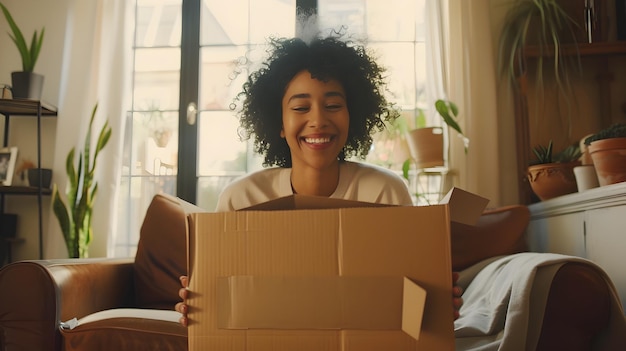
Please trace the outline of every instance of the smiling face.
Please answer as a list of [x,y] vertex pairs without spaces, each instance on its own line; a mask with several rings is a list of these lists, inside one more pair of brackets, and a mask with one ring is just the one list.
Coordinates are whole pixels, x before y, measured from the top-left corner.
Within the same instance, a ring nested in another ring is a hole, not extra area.
[[281,137],[285,138],[289,146],[294,170],[311,168],[321,172],[338,169],[338,156],[345,144],[348,136],[349,122],[349,116],[344,88],[338,81],[332,79],[326,82],[311,77],[310,72],[305,70],[297,73],[287,86],[282,101],[282,117],[283,127],[281,131]]

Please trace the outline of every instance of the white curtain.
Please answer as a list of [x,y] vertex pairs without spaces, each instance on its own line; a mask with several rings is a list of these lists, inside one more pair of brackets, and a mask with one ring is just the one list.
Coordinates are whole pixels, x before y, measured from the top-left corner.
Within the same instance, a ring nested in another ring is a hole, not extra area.
[[[116,207],[121,168],[122,143],[124,134],[125,116],[128,106],[129,77],[131,72],[129,22],[132,11],[132,2],[124,0],[68,0],[66,28],[63,44],[63,64],[60,81],[56,143],[54,155],[54,165],[55,183],[59,185],[61,194],[65,195],[66,174],[65,161],[68,153],[72,147],[76,147],[77,152],[83,148],[84,141],[93,107],[98,104],[92,139],[95,141],[103,123],[107,118],[112,129],[112,137],[98,158],[95,179],[98,183],[98,193],[94,208],[93,219],[94,234],[89,251],[89,257],[105,257],[114,244],[110,239],[116,226]],[[44,258],[67,258],[65,243],[55,217],[51,212],[44,248]]]
[[[452,133],[450,139],[450,164],[455,185],[478,194],[491,200],[490,207],[502,204],[504,198],[501,189],[499,142],[499,120],[497,112],[497,101],[494,50],[491,25],[491,7],[490,0],[429,0],[433,12],[429,16],[439,19],[442,23],[433,22],[430,26],[438,26],[440,35],[434,38],[440,40],[442,66],[432,66],[441,72],[443,81],[441,85],[443,95],[458,105],[460,111],[459,121],[464,133],[470,140],[468,154],[464,152],[463,141]],[[433,63],[437,63],[437,57],[433,51]],[[510,188],[515,188],[517,183],[512,183]]]

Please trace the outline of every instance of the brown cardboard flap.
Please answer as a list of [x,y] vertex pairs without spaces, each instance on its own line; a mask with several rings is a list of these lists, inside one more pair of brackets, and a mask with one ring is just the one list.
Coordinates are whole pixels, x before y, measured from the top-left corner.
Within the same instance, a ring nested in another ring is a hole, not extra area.
[[450,217],[451,221],[473,226],[475,225],[489,202],[489,200],[480,196],[466,191],[456,187],[454,187],[438,202],[441,204],[448,204],[450,209]]
[[[412,299],[409,310],[404,312],[415,316],[406,318],[412,319],[413,331],[417,322],[417,333],[410,335],[418,339],[425,296],[425,291],[409,280],[412,290],[407,292],[407,286],[402,277],[366,277],[344,276],[293,277],[253,276],[218,277],[218,328],[225,329],[344,329],[367,330],[401,330],[404,318],[401,295],[405,297],[405,304]],[[421,294],[415,294],[416,289],[421,290]]]
[[415,339],[419,340],[421,329],[426,297],[426,290],[421,287],[405,276],[403,282],[403,295],[402,318],[402,330]]
[[260,210],[264,211],[277,210],[308,209],[327,209],[348,208],[371,207],[387,207],[392,205],[364,202],[340,199],[318,196],[311,196],[295,194],[283,197],[242,209],[242,211],[253,210]]

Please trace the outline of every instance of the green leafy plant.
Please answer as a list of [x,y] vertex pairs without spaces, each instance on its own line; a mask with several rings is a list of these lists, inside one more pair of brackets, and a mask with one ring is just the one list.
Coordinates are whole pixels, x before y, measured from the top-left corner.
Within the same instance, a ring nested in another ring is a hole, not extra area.
[[[462,129],[456,120],[459,114],[458,106],[453,102],[448,100],[438,99],[434,104],[436,112],[439,114],[446,125],[456,131],[456,132],[463,140],[465,153],[467,154],[469,144],[469,140],[463,133]],[[409,157],[402,163],[402,176],[409,182],[411,181],[410,172],[412,165],[414,161],[413,158]],[[423,128],[426,127],[426,120],[424,111],[420,109],[418,114],[415,118],[415,129]],[[428,197],[418,191],[414,194],[418,199],[422,199],[425,203],[430,204]]]
[[554,141],[550,140],[547,146],[541,145],[536,146],[532,150],[537,160],[532,161],[531,165],[554,163],[568,163],[573,162],[577,160],[582,156],[580,148],[579,143],[572,144],[564,149],[559,153],[553,154],[553,142]]
[[[469,139],[464,135],[460,126],[456,120],[458,116],[459,112],[458,106],[454,102],[447,100],[440,99],[435,102],[435,109],[442,118],[445,124],[456,131],[459,136],[463,138],[464,146],[464,150],[467,155],[469,145]],[[409,175],[412,160],[409,158],[402,164],[402,174],[405,179],[409,180]],[[425,115],[421,109],[416,119],[416,128],[422,128],[426,126]]]
[[611,138],[619,138],[626,137],[626,123],[616,123],[607,128],[603,129],[596,133],[588,137],[584,141],[585,145],[590,145],[593,141]]
[[457,132],[459,136],[463,138],[464,146],[464,150],[467,155],[469,144],[469,140],[463,133],[461,128],[456,120],[459,112],[457,105],[451,101],[439,99],[435,102],[435,106],[436,110],[442,118],[446,124]]
[[539,51],[537,59],[536,80],[541,88],[544,74],[543,66],[545,57],[549,55],[557,86],[561,89],[567,89],[569,85],[568,67],[565,54],[563,55],[561,45],[564,39],[576,42],[574,30],[578,25],[563,9],[557,0],[515,0],[506,15],[499,40],[498,57],[498,69],[501,76],[505,77],[511,86],[517,86],[517,77],[524,73],[526,68],[524,52],[529,43],[535,44]]
[[552,153],[553,146],[553,142],[551,139],[547,147],[543,145],[539,145],[533,148],[532,150],[537,159],[534,163],[535,164],[544,164],[551,163],[553,162]]
[[14,21],[12,16],[6,7],[0,2],[0,6],[11,29],[12,33],[11,38],[17,47],[21,56],[22,62],[22,68],[24,72],[32,72],[39,56],[42,45],[45,32],[45,28],[41,28],[41,33],[39,36],[37,31],[34,32],[31,40],[30,47],[27,44],[22,32]]
[[76,149],[72,148],[68,154],[66,161],[66,169],[69,185],[66,191],[67,199],[67,204],[61,199],[56,183],[53,187],[52,199],[54,212],[61,227],[70,258],[88,257],[88,246],[92,237],[92,211],[98,188],[98,184],[94,180],[94,175],[98,155],[108,142],[112,132],[107,120],[102,127],[95,145],[95,151],[92,158],[92,128],[97,109],[97,103],[93,110],[83,148],[76,159],[78,166],[74,165]]

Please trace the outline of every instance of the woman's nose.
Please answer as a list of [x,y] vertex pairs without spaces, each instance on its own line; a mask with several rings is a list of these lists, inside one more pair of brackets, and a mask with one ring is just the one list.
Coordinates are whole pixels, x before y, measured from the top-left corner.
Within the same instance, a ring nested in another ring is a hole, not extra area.
[[329,122],[327,114],[323,106],[316,106],[311,109],[309,116],[309,126],[312,127],[321,128],[327,126]]

